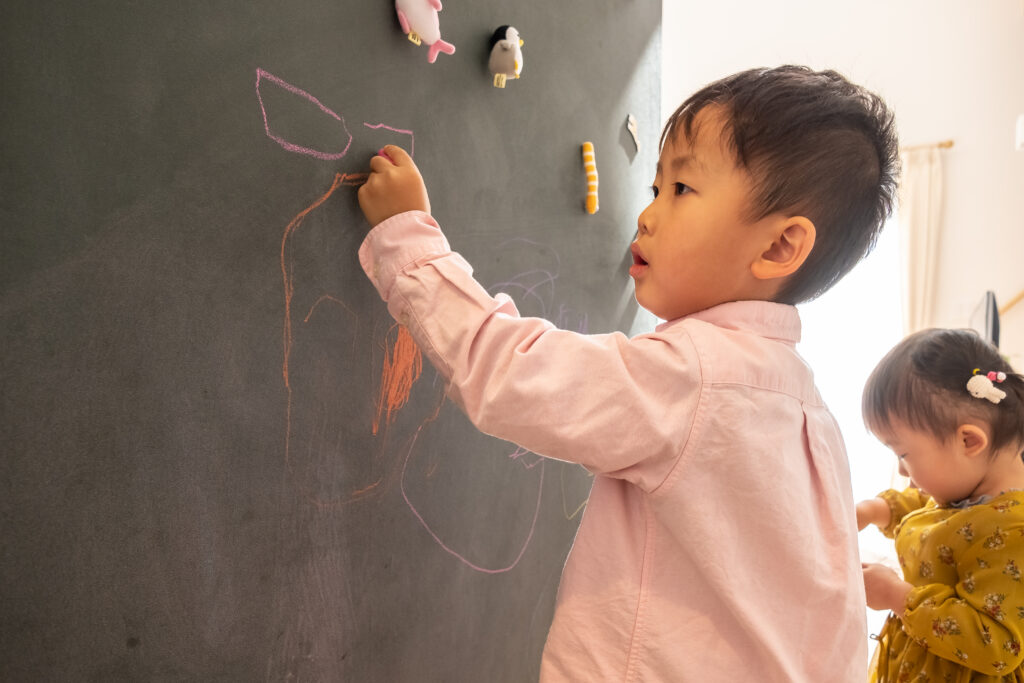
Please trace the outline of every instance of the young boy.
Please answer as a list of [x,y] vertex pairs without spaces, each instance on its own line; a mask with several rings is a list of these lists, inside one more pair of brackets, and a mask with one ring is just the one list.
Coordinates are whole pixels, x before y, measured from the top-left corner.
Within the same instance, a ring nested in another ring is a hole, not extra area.
[[812,374],[795,350],[801,328],[795,304],[825,292],[869,251],[894,201],[897,144],[892,117],[880,99],[833,73],[785,67],[747,71],[707,86],[683,103],[665,126],[651,203],[639,217],[632,270],[638,303],[665,321],[653,332],[630,339],[621,334],[583,335],[557,329],[545,320],[521,318],[507,296],[490,297],[432,220],[427,192],[412,159],[396,146],[371,161],[371,176],[359,192],[360,206],[373,228],[360,249],[360,261],[397,321],[403,322],[449,384],[449,393],[479,429],[545,456],[580,463],[596,474],[591,497],[565,568],[542,662],[541,681],[862,681],[867,673],[864,598],[847,461],[838,427],[814,387]]

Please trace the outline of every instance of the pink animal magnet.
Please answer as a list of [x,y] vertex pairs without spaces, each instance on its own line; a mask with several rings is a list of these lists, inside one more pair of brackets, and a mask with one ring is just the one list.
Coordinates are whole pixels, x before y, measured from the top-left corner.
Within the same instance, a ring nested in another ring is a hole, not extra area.
[[428,63],[434,63],[440,51],[450,55],[455,52],[455,46],[441,39],[439,25],[438,13],[442,8],[441,0],[395,0],[395,7],[402,30],[414,44],[419,45],[425,43],[429,46],[428,55]]

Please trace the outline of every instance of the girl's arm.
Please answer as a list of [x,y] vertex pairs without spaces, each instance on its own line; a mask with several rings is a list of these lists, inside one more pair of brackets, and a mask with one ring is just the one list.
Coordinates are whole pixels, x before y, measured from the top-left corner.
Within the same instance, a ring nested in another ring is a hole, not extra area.
[[891,510],[887,501],[880,497],[873,498],[861,501],[856,504],[856,515],[858,530],[862,530],[871,523],[880,528],[886,528],[889,524],[891,517]]
[[[906,515],[927,505],[931,499],[928,495],[913,487],[909,487],[901,491],[891,489],[880,493],[876,500],[882,500],[888,509],[888,516],[883,515],[878,507],[878,503],[872,503],[873,513],[880,520],[885,517],[884,525],[873,519],[869,521],[876,524],[884,535],[890,538],[894,537],[895,529]],[[858,504],[858,522],[859,528],[863,528],[860,524],[860,510]]]

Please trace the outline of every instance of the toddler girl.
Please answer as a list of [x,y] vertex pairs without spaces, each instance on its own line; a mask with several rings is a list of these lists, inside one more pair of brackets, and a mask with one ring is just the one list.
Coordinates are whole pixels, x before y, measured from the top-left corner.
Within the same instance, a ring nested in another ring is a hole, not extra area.
[[882,631],[872,667],[872,681],[1024,681],[1021,646],[1024,629],[1024,477],[1024,380],[1002,359],[996,349],[969,330],[930,329],[911,335],[887,354],[869,377],[863,395],[863,411],[867,427],[899,457],[899,473],[910,478],[912,487],[902,492],[891,490],[856,505],[859,528],[875,523],[887,536],[894,537],[903,577],[879,564],[862,565],[869,608],[893,610]]

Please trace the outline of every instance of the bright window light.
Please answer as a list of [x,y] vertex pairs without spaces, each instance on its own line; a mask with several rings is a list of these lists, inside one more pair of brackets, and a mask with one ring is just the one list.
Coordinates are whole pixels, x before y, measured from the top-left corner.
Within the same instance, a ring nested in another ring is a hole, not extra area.
[[[871,497],[894,484],[895,456],[865,429],[861,415],[861,395],[865,381],[876,363],[903,337],[899,271],[899,251],[897,227],[893,218],[885,227],[873,252],[827,293],[819,299],[800,306],[803,330],[799,351],[813,369],[818,389],[840,425],[848,452],[855,501]],[[861,556],[864,561],[884,563],[898,571],[893,544],[872,526],[859,533]],[[887,613],[868,610],[869,633],[877,634],[881,629]],[[873,640],[869,650],[875,650]]]

